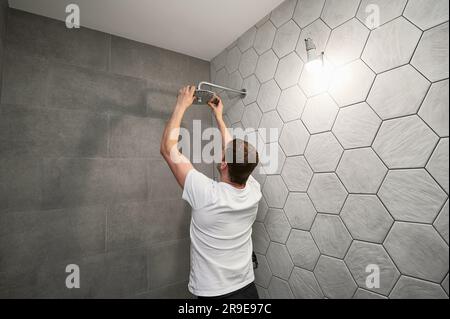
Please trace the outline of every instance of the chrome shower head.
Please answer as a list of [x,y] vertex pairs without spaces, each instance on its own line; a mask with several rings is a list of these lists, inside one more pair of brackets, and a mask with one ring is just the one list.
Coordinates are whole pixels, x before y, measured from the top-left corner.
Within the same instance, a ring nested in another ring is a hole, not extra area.
[[211,101],[216,97],[216,94],[214,92],[207,90],[201,89],[197,89],[194,94],[196,98],[194,101],[194,104],[198,105],[207,104]]

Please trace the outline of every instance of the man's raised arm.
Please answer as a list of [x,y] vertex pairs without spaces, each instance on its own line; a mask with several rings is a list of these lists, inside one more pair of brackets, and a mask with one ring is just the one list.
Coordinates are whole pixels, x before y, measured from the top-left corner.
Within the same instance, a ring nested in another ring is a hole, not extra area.
[[211,108],[212,109],[215,116],[218,127],[221,133],[222,139],[222,149],[224,150],[228,143],[232,141],[232,137],[228,130],[225,123],[223,119],[223,108],[224,108],[222,100],[218,96],[217,98],[217,104],[210,102],[208,104]]

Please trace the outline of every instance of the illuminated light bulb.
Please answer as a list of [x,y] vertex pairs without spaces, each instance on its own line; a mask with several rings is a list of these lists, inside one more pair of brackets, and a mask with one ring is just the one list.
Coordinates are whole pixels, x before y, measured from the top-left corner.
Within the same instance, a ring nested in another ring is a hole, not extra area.
[[305,38],[305,43],[307,56],[307,60],[306,67],[309,72],[321,72],[324,65],[324,53],[317,54],[317,50],[316,46],[314,42],[311,38],[307,38],[306,40]]

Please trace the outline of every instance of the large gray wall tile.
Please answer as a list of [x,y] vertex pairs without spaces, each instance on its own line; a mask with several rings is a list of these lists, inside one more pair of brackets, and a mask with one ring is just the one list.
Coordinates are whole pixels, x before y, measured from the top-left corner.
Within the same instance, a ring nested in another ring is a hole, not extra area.
[[323,294],[315,277],[313,273],[309,271],[296,267],[293,269],[289,282],[290,286],[295,297],[299,299],[318,299],[323,298]]
[[390,298],[395,299],[448,299],[448,297],[443,290],[439,285],[424,281],[414,278],[402,276],[395,287],[390,295]]
[[285,205],[284,210],[291,226],[294,228],[308,231],[310,230],[317,213],[312,203],[307,194],[301,193],[295,193],[291,192],[289,195]]
[[442,137],[448,137],[449,135],[449,80],[444,80],[444,81],[433,84],[430,89],[428,94],[423,102],[418,114],[436,133]]
[[302,268],[307,269],[311,271],[313,270],[320,255],[319,249],[317,247],[310,233],[306,231],[296,230],[292,230],[287,242],[286,245],[287,248],[295,265]]
[[296,23],[302,28],[306,27],[308,25],[320,17],[322,11],[324,6],[325,0],[299,0],[293,18]]
[[279,209],[269,209],[265,222],[265,227],[268,233],[271,240],[280,243],[286,243],[291,229],[290,225],[287,219],[283,210]]
[[300,156],[296,157],[290,157],[286,159],[281,175],[286,185],[290,191],[306,192],[313,175],[312,171],[304,157]]
[[[358,19],[366,25],[369,29],[374,29],[402,15],[404,9],[407,3],[407,0],[362,0],[357,15]],[[380,21],[374,21],[373,16],[374,11],[370,5],[377,5],[380,13],[378,17]]]
[[429,161],[426,168],[434,178],[447,193],[448,195],[449,191],[449,138],[441,139],[441,140],[436,148]]
[[404,14],[404,16],[410,20],[422,29],[425,30],[435,26],[441,23],[448,21],[449,17],[449,4],[447,0],[426,1],[414,0],[410,0],[407,5]]
[[315,173],[316,172],[330,172],[335,170],[342,155],[343,149],[332,133],[328,132],[311,136],[309,143],[305,152],[305,156]]
[[336,27],[355,16],[361,0],[349,0],[345,1],[333,0],[327,0],[324,7],[322,12],[321,17],[332,29]]
[[316,174],[313,178],[309,188],[308,193],[317,211],[322,213],[339,214],[342,207],[347,196],[347,192],[337,177],[334,173],[325,173],[323,174]]
[[[285,245],[280,244],[272,242],[269,247],[267,254],[267,258],[270,268],[272,271],[273,275],[277,276],[283,279],[288,280],[294,266],[288,251]],[[274,279],[272,277],[272,282]]]
[[446,203],[444,206],[441,211],[439,215],[436,219],[434,223],[434,226],[447,243],[448,245],[449,243],[449,203],[448,199]]
[[339,216],[319,214],[316,218],[312,227],[311,233],[321,253],[330,256],[338,258],[343,258],[351,244],[352,238],[342,222]]
[[293,295],[289,285],[287,281],[280,279],[276,277],[273,277],[271,281],[268,289],[269,295],[272,299],[293,299]]

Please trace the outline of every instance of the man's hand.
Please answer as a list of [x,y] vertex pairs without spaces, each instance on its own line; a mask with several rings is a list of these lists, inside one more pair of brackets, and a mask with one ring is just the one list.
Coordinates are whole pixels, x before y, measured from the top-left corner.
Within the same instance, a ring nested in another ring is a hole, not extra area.
[[[213,100],[209,101],[208,104],[212,110],[217,120],[221,120],[223,117],[223,112],[224,106],[222,101],[220,97],[218,96],[216,96]],[[214,103],[217,102],[217,104]]]
[[195,86],[186,86],[179,90],[178,94],[177,103],[177,107],[180,107],[185,110],[190,107],[193,103],[195,99]]

